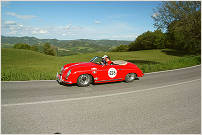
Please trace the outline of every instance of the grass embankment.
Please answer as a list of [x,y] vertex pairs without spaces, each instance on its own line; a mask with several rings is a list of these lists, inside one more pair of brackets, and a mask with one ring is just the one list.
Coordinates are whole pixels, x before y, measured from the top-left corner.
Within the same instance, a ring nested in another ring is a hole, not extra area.
[[95,53],[75,55],[62,57],[50,56],[40,53],[27,50],[13,49],[6,48],[2,48],[1,55],[2,55],[1,60],[2,61],[1,66],[2,71],[1,76],[1,81],[20,80],[50,80],[55,79],[56,74],[64,64],[75,62],[85,62],[89,61],[92,57],[97,56],[102,56],[106,54],[110,56],[113,61],[119,59],[128,61],[133,63],[137,65],[144,73],[158,71],[173,69],[191,66],[196,65],[201,63],[201,59],[200,55],[196,56],[197,55],[187,55],[177,52],[170,50],[148,50],[129,52],[121,52]]

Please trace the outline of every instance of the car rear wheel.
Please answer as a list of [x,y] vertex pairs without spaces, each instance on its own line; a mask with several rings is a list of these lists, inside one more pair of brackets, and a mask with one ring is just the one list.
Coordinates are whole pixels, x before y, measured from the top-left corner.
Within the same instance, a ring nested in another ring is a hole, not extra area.
[[77,80],[77,85],[81,87],[89,86],[91,82],[92,79],[90,75],[86,74],[83,74],[79,76]]
[[132,82],[136,77],[137,79],[137,75],[134,73],[128,73],[125,77],[125,82]]

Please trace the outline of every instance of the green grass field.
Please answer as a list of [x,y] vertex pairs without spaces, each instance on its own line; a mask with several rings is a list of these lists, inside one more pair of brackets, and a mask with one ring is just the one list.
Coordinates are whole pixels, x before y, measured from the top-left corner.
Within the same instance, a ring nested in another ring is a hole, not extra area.
[[165,49],[163,50],[148,50],[129,52],[120,52],[94,53],[75,55],[68,56],[62,57],[50,56],[40,53],[32,51],[19,49],[6,48],[2,48],[1,53],[1,81],[22,80],[54,80],[56,74],[64,64],[75,62],[88,62],[92,57],[97,56],[102,56],[106,54],[110,56],[112,60],[119,60],[117,59],[125,60],[131,62],[135,64],[145,73],[149,72],[160,71],[179,68],[191,66],[201,64],[201,56],[192,55],[188,55],[170,50]]

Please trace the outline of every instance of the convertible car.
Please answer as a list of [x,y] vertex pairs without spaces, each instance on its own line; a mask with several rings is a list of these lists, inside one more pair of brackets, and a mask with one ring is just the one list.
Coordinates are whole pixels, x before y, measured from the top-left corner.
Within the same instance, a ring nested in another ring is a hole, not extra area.
[[134,64],[126,61],[120,60],[112,61],[112,65],[105,65],[101,57],[95,57],[90,60],[90,62],[86,62],[72,63],[64,65],[59,73],[57,73],[56,78],[59,84],[72,84],[77,83],[78,86],[82,87],[90,85],[92,83],[102,83],[120,81],[131,82],[135,79],[144,75],[142,71]]

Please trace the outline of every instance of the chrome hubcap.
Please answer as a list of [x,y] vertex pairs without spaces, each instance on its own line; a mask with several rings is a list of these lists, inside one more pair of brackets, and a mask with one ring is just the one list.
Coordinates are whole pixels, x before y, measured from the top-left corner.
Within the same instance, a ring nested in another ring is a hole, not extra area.
[[128,73],[128,77],[130,81],[135,79],[135,74],[134,73],[130,73],[129,75]]
[[80,79],[80,83],[81,83],[85,85],[86,83],[87,85],[90,80],[90,78],[89,77],[85,75],[81,75]]

